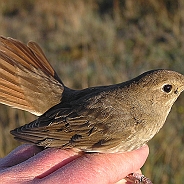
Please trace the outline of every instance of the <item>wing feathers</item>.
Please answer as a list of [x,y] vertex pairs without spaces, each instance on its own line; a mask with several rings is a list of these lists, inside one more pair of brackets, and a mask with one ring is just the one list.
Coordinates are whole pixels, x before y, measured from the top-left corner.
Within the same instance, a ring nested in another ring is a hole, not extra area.
[[[71,109],[65,110],[67,109],[58,108],[59,113],[55,113],[55,117],[51,116],[52,117],[46,117],[47,113],[42,116],[36,120],[26,125],[12,131],[11,132],[15,137],[17,139],[24,142],[31,142],[40,146],[47,147],[71,148],[77,148],[86,151],[95,151],[104,152],[104,147],[110,149],[109,140],[113,141],[114,146],[120,143],[111,137],[111,135],[106,135],[103,131],[107,128],[104,123],[104,127],[98,125],[102,122],[98,119],[94,119],[88,120],[89,117],[85,117],[78,114]],[[63,112],[62,115],[59,112]]]

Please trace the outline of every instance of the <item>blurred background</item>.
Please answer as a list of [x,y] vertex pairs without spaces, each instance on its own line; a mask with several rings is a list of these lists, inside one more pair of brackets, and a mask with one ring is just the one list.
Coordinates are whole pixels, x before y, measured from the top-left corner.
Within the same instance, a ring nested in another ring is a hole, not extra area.
[[[72,0],[16,0],[0,0],[0,35],[16,38],[26,43],[30,40],[36,41],[43,49],[48,59],[66,85],[71,88],[80,89],[90,86],[101,85],[105,85],[122,82],[136,76],[145,71],[158,68],[162,68],[175,70],[184,74],[184,0],[178,0],[80,0],[76,1]],[[157,135],[149,142],[150,152],[149,156],[142,170],[145,175],[152,179],[153,183],[172,184],[178,184],[183,183],[184,179],[184,94],[182,94],[174,105],[165,125]],[[0,157],[3,157],[21,143],[15,141],[9,131],[14,128],[34,120],[36,117],[28,113],[0,105]]]

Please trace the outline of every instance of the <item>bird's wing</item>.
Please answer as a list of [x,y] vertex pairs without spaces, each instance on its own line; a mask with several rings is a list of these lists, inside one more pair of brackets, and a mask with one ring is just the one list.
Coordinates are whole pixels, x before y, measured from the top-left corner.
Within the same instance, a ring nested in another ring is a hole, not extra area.
[[116,147],[120,144],[120,137],[125,140],[125,136],[129,136],[128,128],[122,133],[116,126],[116,120],[119,118],[114,115],[115,111],[109,106],[103,106],[101,102],[91,105],[83,105],[75,103],[77,104],[71,107],[61,103],[52,108],[39,118],[31,123],[18,128],[12,131],[11,132],[16,138],[24,142],[28,142],[36,144],[40,146],[47,147],[72,148],[77,148],[86,151],[90,151],[106,152],[106,151]]
[[52,67],[49,63],[41,49],[35,42],[30,42],[26,45],[19,41],[11,38],[5,38],[1,36],[0,39],[0,102],[7,105],[30,112],[36,115],[40,115],[53,106],[59,103],[62,97],[62,93],[64,89],[64,86],[60,80]]

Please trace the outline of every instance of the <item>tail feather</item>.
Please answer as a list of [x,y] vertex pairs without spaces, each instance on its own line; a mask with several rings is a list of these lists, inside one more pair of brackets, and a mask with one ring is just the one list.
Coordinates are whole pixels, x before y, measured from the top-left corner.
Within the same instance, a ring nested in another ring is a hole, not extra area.
[[37,115],[41,115],[47,110],[61,101],[62,95],[64,88],[63,84],[52,67],[49,63],[40,47],[34,42],[29,42],[27,46],[21,42],[11,38],[0,37],[0,103],[1,103],[30,112]]

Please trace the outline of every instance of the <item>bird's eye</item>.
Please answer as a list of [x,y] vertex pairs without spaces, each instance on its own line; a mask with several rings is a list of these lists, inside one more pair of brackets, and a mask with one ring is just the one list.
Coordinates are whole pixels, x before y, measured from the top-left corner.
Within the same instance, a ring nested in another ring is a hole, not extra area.
[[163,91],[167,93],[171,92],[172,88],[172,85],[167,84],[165,85],[164,85],[162,89],[163,89]]

